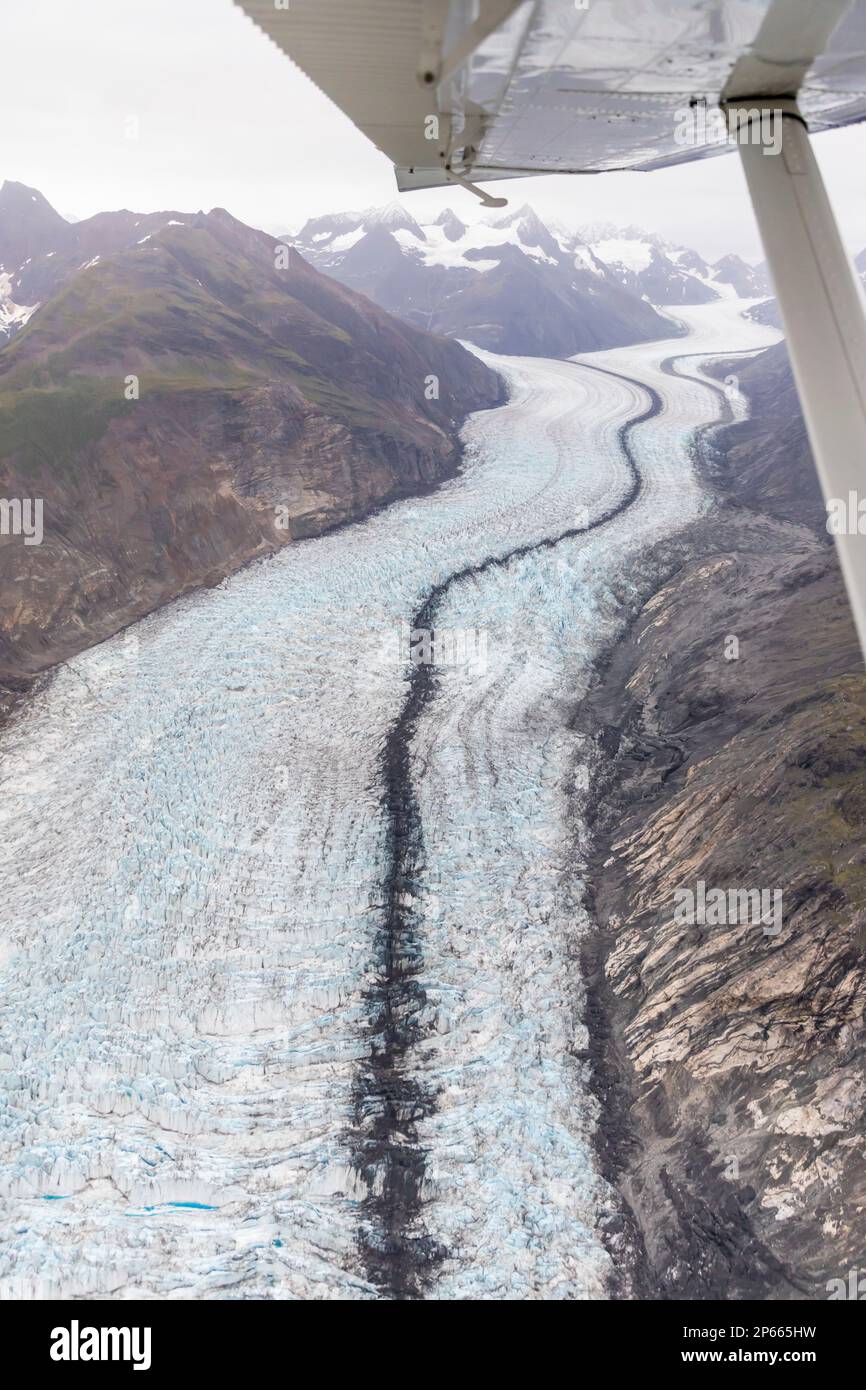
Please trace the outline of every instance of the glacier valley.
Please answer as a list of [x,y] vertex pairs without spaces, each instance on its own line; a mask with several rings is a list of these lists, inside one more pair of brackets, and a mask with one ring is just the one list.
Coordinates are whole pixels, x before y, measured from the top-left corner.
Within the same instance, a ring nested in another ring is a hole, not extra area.
[[[467,422],[463,473],[430,496],[394,505],[363,523],[289,547],[213,588],[177,602],[60,667],[0,733],[0,1294],[20,1298],[605,1298],[612,1269],[600,1232],[617,1203],[593,1162],[596,1106],[588,1086],[578,945],[592,925],[583,906],[585,752],[570,716],[625,617],[634,557],[711,505],[693,465],[695,432],[720,420],[725,396],[701,360],[764,347],[779,334],[742,316],[746,302],[729,299],[675,311],[690,336],[561,360],[484,356],[509,383],[508,403]],[[406,660],[405,629],[484,634],[472,660],[423,667]]]

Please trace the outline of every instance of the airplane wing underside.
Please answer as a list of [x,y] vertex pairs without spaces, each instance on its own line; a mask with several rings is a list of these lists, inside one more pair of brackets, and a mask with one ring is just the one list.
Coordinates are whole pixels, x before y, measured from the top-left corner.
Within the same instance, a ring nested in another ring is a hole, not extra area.
[[589,173],[620,169],[648,169],[720,153],[728,147],[700,117],[726,94],[795,97],[812,132],[866,119],[866,0],[589,0],[289,0],[285,9],[272,0],[235,0],[267,35],[345,112],[394,163],[400,189],[446,184],[451,169],[479,180],[543,173]]
[[[866,445],[866,304],[824,188],[808,133],[866,119],[866,0],[235,0],[256,22],[394,163],[400,190],[461,182],[489,204],[502,205],[477,182],[544,173],[594,173],[617,169],[647,170],[721,153],[734,134],[773,279],[824,499],[845,498],[861,486]],[[835,541],[863,651],[866,657],[866,551],[858,534],[836,534]]]

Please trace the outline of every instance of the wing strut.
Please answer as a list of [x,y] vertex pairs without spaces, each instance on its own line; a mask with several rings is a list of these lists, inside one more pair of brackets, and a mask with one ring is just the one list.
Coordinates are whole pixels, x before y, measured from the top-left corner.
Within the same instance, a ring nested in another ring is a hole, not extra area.
[[454,170],[448,163],[445,167],[448,180],[461,186],[469,191],[479,198],[483,206],[494,208],[507,207],[508,199],[494,197],[471,182],[461,173]]
[[[861,285],[841,238],[810,141],[808,130],[793,103],[785,103],[780,152],[774,153],[759,137],[752,143],[741,128],[738,146],[777,296],[795,378],[825,500],[836,501],[839,515],[847,517],[847,527],[835,540],[861,647],[866,658],[866,534],[858,534],[858,499],[866,497],[866,313]],[[760,120],[759,102],[753,98],[728,105],[752,112],[752,119]],[[779,110],[779,99],[767,99],[764,105]]]

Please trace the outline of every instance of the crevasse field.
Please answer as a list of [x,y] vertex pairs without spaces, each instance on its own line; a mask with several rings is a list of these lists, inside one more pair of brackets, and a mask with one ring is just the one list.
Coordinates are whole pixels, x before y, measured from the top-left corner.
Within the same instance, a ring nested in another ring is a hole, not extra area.
[[210,590],[180,601],[65,665],[0,735],[0,1198],[0,1293],[8,1297],[373,1298],[386,1296],[359,1253],[359,1229],[369,1191],[354,1153],[356,1078],[371,1050],[369,998],[387,852],[380,755],[406,697],[408,666],[397,637],[432,588],[460,569],[599,521],[629,494],[633,481],[619,431],[659,394],[663,410],[630,433],[642,487],[633,505],[599,526],[448,587],[435,627],[482,634],[481,659],[444,667],[412,740],[411,777],[423,828],[425,883],[413,907],[420,929],[421,1040],[400,1065],[435,1102],[418,1118],[414,1140],[423,1150],[422,1224],[441,1253],[426,1292],[432,1298],[605,1298],[608,1258],[597,1230],[615,1198],[593,1168],[594,1105],[579,1054],[585,1040],[577,947],[589,924],[581,905],[583,751],[568,722],[600,652],[621,627],[630,563],[643,546],[687,523],[707,504],[689,452],[696,428],[720,418],[719,388],[700,375],[700,356],[761,348],[779,335],[742,317],[742,301],[676,310],[691,336],[567,361],[489,359],[510,383],[509,404],[468,421],[464,472],[437,492],[324,538],[296,544]]

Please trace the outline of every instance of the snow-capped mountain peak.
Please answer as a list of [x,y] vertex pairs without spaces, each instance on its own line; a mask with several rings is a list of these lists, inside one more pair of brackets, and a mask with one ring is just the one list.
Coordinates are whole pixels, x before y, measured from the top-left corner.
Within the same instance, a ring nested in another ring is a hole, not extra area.
[[374,226],[380,226],[390,231],[405,230],[423,238],[423,233],[419,224],[403,205],[395,201],[382,208],[368,208],[363,215],[364,224],[368,229]]
[[[423,268],[439,276],[448,271],[450,278],[437,292],[457,287],[457,278],[484,276],[533,265],[548,268],[552,277],[567,273],[574,289],[574,274],[593,277],[582,288],[597,297],[602,282],[656,305],[699,303],[722,297],[759,297],[767,292],[765,275],[735,256],[725,256],[713,266],[692,249],[670,245],[662,237],[633,226],[619,228],[605,222],[573,230],[540,216],[529,203],[506,213],[489,213],[468,224],[449,207],[430,220],[413,217],[399,201],[382,208],[311,219],[293,241],[300,252],[319,266],[399,312],[405,296],[407,313],[412,311],[419,298],[427,304],[432,286],[419,283],[409,292],[404,281],[414,279]],[[379,276],[387,277],[390,285],[378,287]]]
[[12,275],[0,265],[0,345],[20,328],[24,326],[38,307],[38,304],[30,305],[23,305],[15,302],[12,290]]
[[451,241],[459,240],[467,232],[467,227],[452,209],[446,207],[436,219],[434,225],[442,228],[445,236]]
[[557,260],[567,248],[542,220],[531,206],[524,204],[520,209],[508,215],[490,220],[489,224],[494,230],[513,229],[520,243],[527,248],[538,248],[547,255]]
[[[433,217],[412,217],[399,202],[359,214],[309,220],[292,244],[317,267],[374,299],[383,307],[427,329],[463,337],[491,350],[556,356],[664,336],[672,331],[671,322],[652,307],[653,296],[626,271],[605,261],[575,233],[560,226],[552,228],[529,203],[505,214],[482,216],[469,223],[448,207]],[[694,280],[694,301],[715,295]],[[675,278],[686,280],[672,265],[667,268]],[[653,302],[667,303],[664,291]],[[680,291],[672,296],[674,303],[684,298]]]

